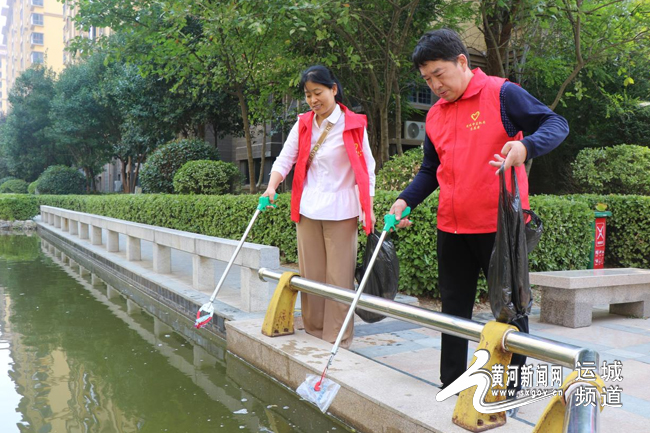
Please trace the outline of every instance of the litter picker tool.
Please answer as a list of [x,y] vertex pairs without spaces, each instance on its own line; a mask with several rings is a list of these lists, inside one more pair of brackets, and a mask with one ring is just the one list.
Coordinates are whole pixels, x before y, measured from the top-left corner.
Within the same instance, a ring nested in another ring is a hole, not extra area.
[[[341,386],[326,378],[327,372],[333,361],[337,353],[344,334],[353,316],[357,304],[362,294],[383,242],[386,236],[391,229],[396,230],[399,220],[392,214],[388,214],[383,217],[385,223],[378,243],[369,262],[365,273],[355,295],[336,340],[331,350],[329,359],[320,377],[315,375],[307,375],[307,379],[298,387],[297,392],[300,396],[318,406],[321,411],[325,413],[335,397],[340,387]],[[402,213],[401,218],[408,216],[411,210],[408,206]]]
[[[255,212],[246,229],[236,249],[229,262],[208,302],[203,305],[197,312],[195,327],[199,329],[207,324],[213,316],[215,310],[213,303],[224,282],[227,275],[244,243],[247,236],[260,213],[271,207],[275,208],[277,206],[271,203],[268,196],[263,196],[259,198],[259,202]],[[274,201],[277,197],[277,193],[274,198]]]

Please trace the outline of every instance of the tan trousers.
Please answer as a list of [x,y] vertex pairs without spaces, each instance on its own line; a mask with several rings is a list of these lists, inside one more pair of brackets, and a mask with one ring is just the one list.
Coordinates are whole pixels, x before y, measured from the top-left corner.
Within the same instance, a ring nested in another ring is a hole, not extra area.
[[[297,238],[300,275],[304,278],[340,287],[354,290],[354,273],[356,264],[357,248],[358,222],[357,218],[340,221],[334,221],[312,220],[301,215],[300,221],[297,225]],[[301,295],[302,314],[305,331],[310,334],[334,344],[350,306],[318,296],[302,293]],[[342,339],[341,347],[349,348],[352,343],[353,335],[353,321],[351,321]]]

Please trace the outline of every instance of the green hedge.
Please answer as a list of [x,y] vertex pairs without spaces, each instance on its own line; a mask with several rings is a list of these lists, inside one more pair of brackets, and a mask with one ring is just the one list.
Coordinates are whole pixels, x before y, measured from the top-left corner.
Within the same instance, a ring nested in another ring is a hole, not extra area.
[[0,220],[11,221],[17,220],[21,221],[30,219],[39,214],[39,205],[41,204],[36,197],[37,196],[20,194],[4,194],[0,196]]
[[625,267],[650,268],[650,223],[650,196],[630,195],[601,195],[590,194],[586,195],[571,195],[566,198],[584,203],[593,210],[598,202],[608,204],[607,210],[612,212],[612,216],[607,218],[605,263],[609,267]]
[[575,186],[575,192],[580,193],[613,194],[631,194],[650,195],[650,147],[622,144],[614,146],[599,148],[586,148],[581,150],[572,164],[572,175]]
[[176,172],[188,161],[201,160],[219,160],[218,150],[200,139],[180,139],[169,142],[158,148],[148,157],[140,172],[140,182],[144,192],[153,193],[170,193],[174,192],[173,179]]
[[28,184],[24,180],[18,179],[13,179],[7,181],[0,185],[0,194],[14,193],[15,194],[27,194],[28,190]]
[[175,174],[173,178],[173,182],[174,192],[178,194],[221,195],[231,193],[235,193],[242,182],[242,177],[241,173],[235,164],[222,161],[200,160],[186,162]]
[[378,173],[376,180],[376,188],[381,190],[392,191],[402,191],[409,185],[419,171],[423,160],[424,155],[422,146],[409,150],[401,156],[397,155],[393,155],[389,161],[385,163]]
[[86,188],[86,178],[80,171],[74,168],[62,165],[55,165],[47,168],[39,177],[37,181],[36,188],[40,194],[55,194],[59,195],[72,194],[81,194],[85,192]]
[[[241,195],[207,196],[157,195],[137,195],[83,196],[30,196],[43,204],[143,223],[232,239],[240,238],[255,210],[258,200],[257,196]],[[538,247],[530,256],[531,271],[586,269],[591,243],[591,225],[593,215],[587,202],[575,199],[552,196],[531,196],[531,207],[544,221],[545,233]],[[436,229],[437,193],[433,195],[413,211],[411,219],[415,222],[411,228],[401,230],[392,236],[396,245],[401,268],[400,279],[400,290],[412,294],[431,293],[437,297],[437,278]],[[290,192],[279,196],[277,209],[264,213],[258,220],[247,239],[252,242],[280,247],[282,259],[288,262],[297,262],[297,256],[294,224],[290,219]],[[375,211],[378,218],[377,227],[381,226],[382,216],[387,212],[399,192],[378,191],[375,200]],[[359,237],[360,250],[367,240],[362,233]],[[486,288],[483,280],[480,287]]]

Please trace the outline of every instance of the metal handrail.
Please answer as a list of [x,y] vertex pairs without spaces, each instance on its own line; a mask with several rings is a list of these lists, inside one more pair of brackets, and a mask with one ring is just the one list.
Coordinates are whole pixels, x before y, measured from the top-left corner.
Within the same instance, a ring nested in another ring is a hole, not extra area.
[[[363,294],[357,304],[357,308],[419,325],[451,335],[479,342],[483,327],[482,323],[397,302],[374,296]],[[592,361],[597,367],[599,363],[598,353],[592,350],[516,331],[506,332],[502,345],[505,350],[527,356],[573,369],[587,361]],[[575,390],[576,388],[587,384],[580,383],[565,396],[567,407],[565,414],[564,433],[594,433],[598,431],[599,408],[588,405],[578,405]],[[337,287],[295,276],[291,280],[291,286],[304,292],[351,304],[355,292]],[[258,275],[263,282],[267,278],[278,281],[283,273],[265,268],[259,268]]]

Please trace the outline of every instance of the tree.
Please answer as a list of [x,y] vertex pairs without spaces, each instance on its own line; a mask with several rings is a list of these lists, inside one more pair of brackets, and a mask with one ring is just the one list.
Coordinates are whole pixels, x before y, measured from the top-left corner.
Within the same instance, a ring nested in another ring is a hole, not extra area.
[[[543,5],[529,0],[482,0],[479,5],[478,25],[483,33],[487,49],[488,73],[504,77],[512,77],[521,82],[533,76],[544,81],[545,87],[554,88],[554,94],[549,106],[553,111],[565,96],[582,96],[580,73],[589,66],[601,66],[612,61],[623,62],[633,60],[631,54],[641,46],[646,46],[643,55],[647,56],[650,51],[648,40],[650,33],[650,4],[643,0],[613,0],[605,2],[598,0],[551,0]],[[573,83],[578,93],[566,91]]]
[[95,191],[95,178],[102,166],[110,160],[112,147],[120,138],[111,126],[115,123],[117,114],[113,105],[104,102],[99,91],[106,69],[104,65],[104,56],[96,54],[81,62],[68,65],[60,75],[55,85],[56,94],[52,102],[50,116],[54,136],[58,148],[71,156],[76,166],[83,169],[86,175],[88,190]]
[[25,71],[17,78],[13,88],[9,92],[9,102],[11,107],[2,131],[2,148],[10,172],[15,175],[28,181],[34,181],[48,166],[60,163],[66,164],[70,162],[67,155],[62,155],[57,151],[55,143],[51,133],[51,120],[49,116],[51,102],[55,95],[54,82],[54,71],[41,65],[35,65]]
[[156,82],[153,78],[146,78],[141,75],[137,66],[115,61],[109,67],[101,89],[104,103],[111,106],[119,114],[116,118],[116,122],[112,127],[119,139],[114,142],[111,149],[112,156],[120,160],[124,193],[133,193],[138,180],[140,167],[145,161],[149,154],[159,146],[173,137],[177,131],[170,125],[167,99],[171,97],[168,86],[163,83]]
[[[175,0],[149,1],[135,3],[125,0],[112,0],[100,3],[89,0],[79,0],[79,13],[76,21],[83,27],[110,27],[122,33],[128,39],[125,47],[115,54],[139,65],[143,73],[159,76],[174,83],[174,90],[186,85],[195,96],[204,91],[222,90],[229,93],[237,99],[239,105],[248,154],[248,164],[251,182],[251,192],[255,192],[255,167],[253,159],[251,114],[248,99],[265,92],[258,92],[259,88],[273,86],[280,94],[293,74],[287,72],[296,64],[286,57],[285,42],[286,28],[292,7],[282,0],[265,0],[225,2]],[[144,44],[148,46],[146,50],[141,49]]]
[[[346,2],[330,1],[324,9],[321,1],[311,1],[311,9],[302,15],[307,23],[301,30],[305,33],[301,42],[307,49],[307,54],[337,71],[341,71],[340,75],[349,99],[362,107],[369,120],[369,135],[378,170],[389,158],[389,115],[393,104],[397,104],[396,113],[397,135],[401,127],[401,89],[416,78],[414,74],[405,74],[411,67],[410,56],[417,39],[437,20],[450,24],[466,15],[466,11],[456,2],[444,3],[437,0],[386,0],[369,2],[360,0]],[[443,15],[443,6],[454,13],[448,17]],[[310,40],[316,40],[316,45],[308,45]]]

